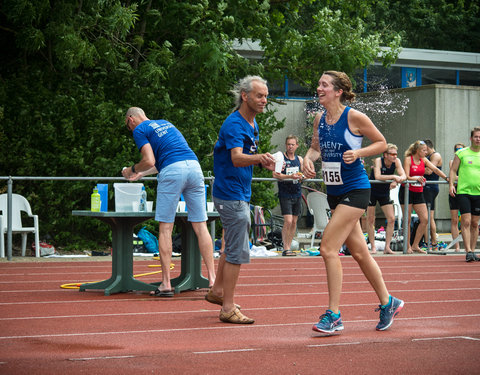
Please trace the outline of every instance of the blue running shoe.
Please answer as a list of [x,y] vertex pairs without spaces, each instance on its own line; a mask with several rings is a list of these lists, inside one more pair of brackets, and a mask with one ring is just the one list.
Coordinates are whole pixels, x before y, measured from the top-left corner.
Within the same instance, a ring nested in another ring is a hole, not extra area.
[[320,316],[320,321],[312,327],[312,330],[324,333],[332,334],[336,331],[340,331],[344,329],[339,311],[338,319],[333,317],[334,312],[330,310],[326,310],[326,313]]
[[394,318],[402,309],[404,305],[404,301],[391,296],[391,300],[390,300],[389,304],[384,307],[380,306],[374,311],[380,311],[380,320],[377,326],[376,325],[376,330],[382,331],[388,329],[392,325]]

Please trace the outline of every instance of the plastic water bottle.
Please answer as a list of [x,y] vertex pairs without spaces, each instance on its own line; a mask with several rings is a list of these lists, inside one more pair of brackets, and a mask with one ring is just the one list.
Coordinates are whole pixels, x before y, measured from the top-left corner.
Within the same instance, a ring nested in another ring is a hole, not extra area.
[[141,195],[139,209],[140,212],[146,212],[147,210],[147,194],[144,186],[142,186],[142,190]]
[[94,212],[100,212],[101,206],[101,197],[98,191],[97,187],[96,186],[93,190],[93,192],[91,195],[91,211]]

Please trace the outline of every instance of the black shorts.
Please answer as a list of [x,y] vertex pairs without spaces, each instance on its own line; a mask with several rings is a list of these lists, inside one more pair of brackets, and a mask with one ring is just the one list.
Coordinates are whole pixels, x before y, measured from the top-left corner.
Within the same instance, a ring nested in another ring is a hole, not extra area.
[[391,200],[389,195],[376,195],[374,191],[372,190],[370,194],[370,198],[368,206],[370,206],[375,207],[377,202],[382,206],[389,204],[393,204],[393,201]]
[[298,198],[279,198],[280,206],[282,215],[290,215],[299,216],[301,211],[301,197],[296,197]]
[[430,203],[430,209],[434,211],[435,209],[435,200],[439,192],[438,190],[426,189],[424,189],[423,194],[425,201],[427,204],[427,208],[429,203]]
[[449,197],[449,206],[450,210],[458,210],[459,208],[458,206],[457,197],[452,197],[450,194]]
[[[409,204],[419,204],[426,203],[424,197],[423,192],[413,192],[409,190]],[[399,190],[399,201],[401,205],[404,205],[404,201],[405,201],[404,197],[404,193],[405,189],[402,185]]]
[[476,195],[461,194],[457,194],[456,198],[460,213],[461,214],[470,213],[475,216],[480,216],[480,196]]
[[367,209],[369,201],[370,195],[370,189],[356,189],[348,192],[340,196],[327,195],[327,199],[330,209],[333,210],[335,209],[337,205],[341,204],[357,208],[363,209]]

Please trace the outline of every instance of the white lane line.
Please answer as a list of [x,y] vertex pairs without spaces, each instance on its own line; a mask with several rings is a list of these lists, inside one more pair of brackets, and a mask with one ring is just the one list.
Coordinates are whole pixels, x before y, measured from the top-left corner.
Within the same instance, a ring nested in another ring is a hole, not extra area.
[[[185,310],[163,311],[154,311],[125,313],[87,314],[63,315],[36,316],[16,317],[12,317],[0,318],[0,321],[31,320],[57,319],[92,318],[100,318],[104,317],[109,318],[114,317],[137,316],[150,315],[148,316],[159,315],[168,315],[206,313],[218,312],[218,309],[200,309],[198,310]],[[248,308],[249,311],[287,310],[325,309],[328,306],[322,305],[298,305],[296,306],[289,306],[257,307]],[[406,301],[406,305],[421,304],[461,303],[471,303],[480,302],[480,299],[470,299],[466,300],[452,300],[430,301]],[[376,306],[375,302],[371,303],[342,304],[342,308],[349,307],[372,306]]]
[[232,349],[230,350],[223,350],[211,351],[197,352],[193,352],[193,354],[219,354],[223,353],[240,352],[245,352],[262,350],[264,349]]
[[[19,305],[57,304],[89,303],[95,303],[130,302],[134,301],[137,302],[153,301],[155,300],[145,294],[145,297],[137,298],[121,298],[115,299],[111,298],[91,300],[76,300],[54,301],[30,301],[8,302],[0,302],[0,306]],[[425,289],[390,289],[391,294],[404,293],[422,293],[427,292],[431,293],[449,291],[454,292],[459,291],[463,292],[468,291],[475,291],[480,290],[480,288],[469,288],[464,287],[460,288],[447,288]],[[252,294],[236,294],[236,298],[245,297],[267,297],[294,296],[327,295],[329,291],[319,292],[315,292],[300,293],[295,292],[289,293]],[[201,294],[200,296],[176,297],[169,302],[188,300],[191,301],[193,297],[197,297],[199,301],[204,299]],[[371,294],[373,290],[360,290],[358,291],[343,291],[342,294],[365,294],[363,293]]]
[[95,360],[114,359],[120,359],[131,358],[135,358],[135,356],[133,355],[127,355],[123,356],[111,356],[95,357],[77,358],[71,358],[67,360],[74,361],[86,361]]
[[412,339],[412,341],[422,341],[441,340],[462,339],[467,340],[480,341],[480,338],[476,338],[465,336],[452,336],[450,337],[438,337],[426,338]]
[[[284,277],[317,277],[319,273],[303,275],[278,273],[276,272],[272,275],[240,275],[240,278],[248,278],[252,277],[259,278]],[[52,272],[43,273],[26,273],[10,274],[6,273],[4,274],[0,273],[0,277],[4,276],[10,278],[13,276],[53,276]],[[415,272],[415,275],[419,275],[440,274],[444,273],[449,274],[464,274],[466,270],[452,271],[445,270],[447,271],[429,272]],[[84,278],[84,275],[97,275],[104,276],[108,274],[108,272],[96,271],[90,272],[80,272],[78,277]],[[292,272],[292,268],[280,269],[276,268],[274,269],[258,269],[262,272],[269,270]],[[68,275],[68,277],[72,277],[72,272],[63,272],[53,274],[56,276]],[[302,266],[301,271],[308,270],[322,271],[325,268],[303,268]],[[405,272],[388,272],[388,275],[400,275],[405,276]],[[468,269],[468,273],[473,273],[475,274],[480,273],[476,268]],[[355,274],[349,274],[344,276],[362,276],[362,273],[357,273]],[[149,266],[148,270],[155,271],[155,268],[150,268]],[[350,268],[358,271],[358,267],[353,267]],[[7,283],[12,281],[2,281],[1,283]],[[343,267],[343,269],[351,269],[347,267]],[[395,269],[402,268],[400,267],[395,267]],[[404,267],[408,269],[412,267]],[[247,269],[244,273],[248,273]],[[386,266],[381,268],[387,268]],[[136,272],[141,272],[140,270]]]
[[[69,337],[121,335],[129,334],[143,334],[167,333],[201,331],[223,330],[244,329],[270,328],[286,327],[295,327],[301,325],[312,325],[312,321],[308,322],[283,323],[275,324],[265,324],[243,325],[228,325],[220,326],[198,327],[174,328],[143,330],[120,331],[71,333],[48,334],[28,335],[6,336],[0,336],[0,340],[26,339],[39,338]],[[407,318],[396,318],[395,321],[432,320],[439,320],[465,318],[475,318],[480,317],[480,314],[463,315],[437,316],[426,317],[426,316]],[[351,321],[343,320],[346,324],[357,324],[378,322],[378,319],[365,319],[361,320],[355,320]]]
[[308,347],[324,347],[335,346],[352,345],[356,345],[363,344],[360,342],[345,342],[343,343],[322,344],[318,344],[306,345]]
[[[419,269],[423,270],[431,268],[438,269],[438,268],[447,267],[448,269],[455,268],[465,269],[469,267],[464,264],[453,264],[449,263],[443,264],[432,264],[431,260],[434,258],[430,258],[428,264],[420,264],[416,263],[412,265],[411,263],[400,264],[396,263],[391,264],[383,263],[381,265],[382,270],[391,268],[396,269]],[[288,267],[279,268],[277,262],[277,266],[257,268],[249,267],[244,267],[246,268],[241,270],[243,275],[257,272],[276,271],[281,271],[292,272],[292,267],[301,268],[301,270],[310,270],[321,271],[325,269],[325,268],[322,262],[318,266],[312,267],[305,267],[302,265],[291,265]],[[8,277],[15,276],[36,276],[41,275],[52,276],[52,272],[44,272],[51,268],[49,267],[42,267],[41,270],[44,271],[40,273],[30,272],[14,273],[0,272],[0,277],[4,276]],[[99,271],[79,271],[77,266],[74,268],[79,275],[96,274],[108,274],[109,270],[108,266],[104,267],[105,271],[97,270]],[[358,266],[355,262],[350,265],[343,265],[343,270],[358,270]],[[73,272],[65,272],[65,268],[61,268],[62,272],[55,272],[54,275],[61,275],[65,274],[71,276]],[[479,272],[474,268],[470,268],[467,272]],[[155,268],[145,266],[145,268],[153,270]],[[40,267],[33,267],[32,270],[38,270]],[[441,271],[445,273],[449,271]],[[87,267],[90,269],[93,267]]]
[[[399,283],[400,284],[412,284],[423,283],[421,284],[438,283],[469,282],[474,283],[480,281],[480,278],[464,278],[462,279],[426,279],[404,280],[390,280],[386,279],[385,282],[389,284]],[[313,282],[309,281],[308,282],[302,281],[304,282],[283,282],[261,283],[252,283],[246,284],[238,283],[237,286],[246,287],[257,287],[286,286],[305,286],[306,282],[309,285],[326,285],[328,281],[317,281]],[[343,281],[344,285],[350,284],[355,285],[369,285],[368,280],[362,279],[364,280],[347,281]],[[0,284],[38,284],[38,281],[19,281],[17,282],[6,282],[4,283],[0,282]],[[62,284],[83,284],[80,282],[66,283],[62,281],[42,281],[41,284],[57,283]],[[37,290],[20,290],[19,292],[37,293]],[[13,291],[0,291],[0,293],[10,293]]]

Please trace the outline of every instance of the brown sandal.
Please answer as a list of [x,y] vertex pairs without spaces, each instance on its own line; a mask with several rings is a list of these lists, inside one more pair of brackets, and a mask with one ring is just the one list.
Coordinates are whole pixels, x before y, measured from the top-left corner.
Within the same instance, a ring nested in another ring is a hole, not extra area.
[[[205,296],[205,300],[213,304],[217,304],[218,305],[223,306],[223,297],[218,296],[214,294],[213,293],[211,288]],[[241,307],[242,306],[235,304],[236,308],[241,309]]]
[[220,312],[219,318],[222,322],[238,324],[252,324],[254,323],[254,319],[249,318],[242,314],[242,312],[237,308],[236,308],[232,311],[227,313],[222,310]]

